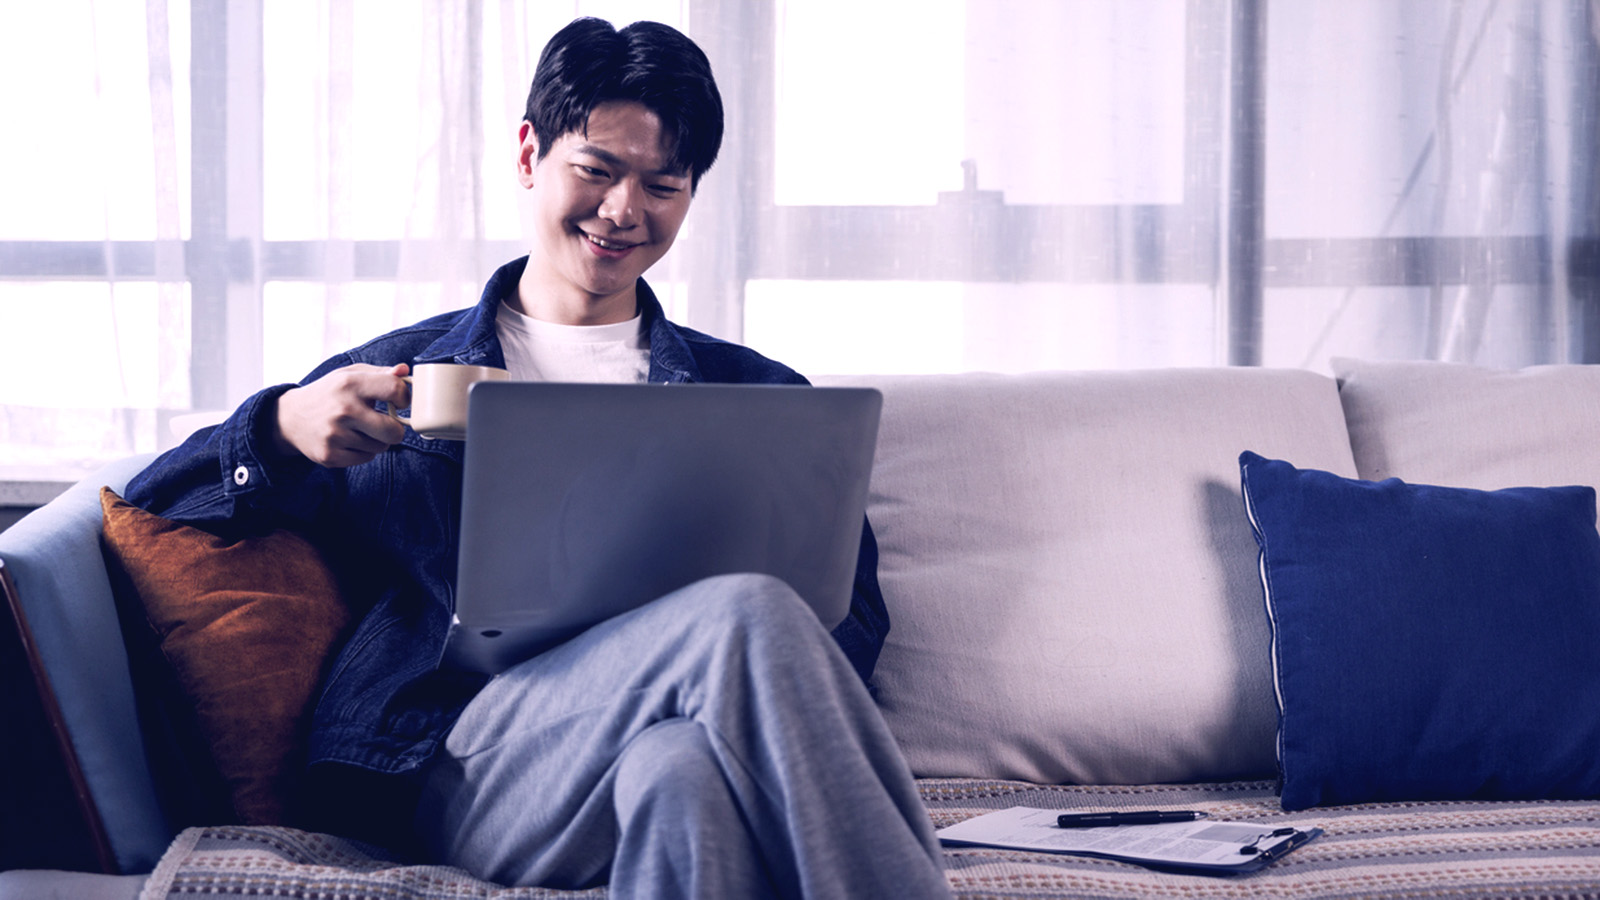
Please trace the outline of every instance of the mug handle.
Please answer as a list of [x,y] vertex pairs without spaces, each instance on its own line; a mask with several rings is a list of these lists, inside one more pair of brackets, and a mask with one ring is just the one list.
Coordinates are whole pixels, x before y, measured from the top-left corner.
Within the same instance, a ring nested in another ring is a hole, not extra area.
[[[409,417],[401,416],[398,412],[398,407],[391,403],[386,403],[386,410],[389,416],[396,421],[407,427],[411,427],[412,421]],[[408,388],[414,384],[413,377],[409,375],[399,376],[408,386]]]

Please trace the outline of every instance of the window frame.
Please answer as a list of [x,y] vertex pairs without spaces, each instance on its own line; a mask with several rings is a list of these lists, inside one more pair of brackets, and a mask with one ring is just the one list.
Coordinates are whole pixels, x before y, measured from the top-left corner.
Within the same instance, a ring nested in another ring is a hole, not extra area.
[[[753,39],[777,49],[777,1],[690,0],[688,22],[716,67],[741,74],[723,81],[729,127],[715,179],[727,189],[705,191],[694,212],[697,232],[719,236],[699,244],[684,262],[691,304],[686,324],[736,341],[743,336],[744,285],[759,279],[1184,284],[1208,287],[1218,298],[1223,357],[1230,365],[1260,365],[1262,309],[1270,289],[1304,287],[1456,286],[1489,276],[1496,284],[1551,285],[1559,248],[1573,291],[1549,302],[1576,301],[1550,320],[1569,323],[1571,332],[1550,341],[1583,362],[1600,359],[1600,239],[1582,238],[1556,249],[1548,237],[1401,237],[1272,239],[1264,231],[1266,0],[1187,0],[1186,80],[1192,86],[1185,105],[1185,197],[1177,205],[1049,206],[1010,204],[969,184],[966,191],[944,193],[933,206],[778,206],[770,145],[776,134],[774,67],[738,67]],[[263,285],[270,280],[324,280],[324,261],[332,255],[352,260],[355,280],[389,280],[398,273],[400,240],[265,240],[263,236],[263,0],[191,1],[191,231],[181,250],[191,298],[190,384],[192,409],[226,409],[262,384]],[[157,279],[163,241],[0,241],[0,280],[148,281]],[[509,259],[526,252],[519,242],[470,240],[437,246],[419,257],[443,259],[465,251],[487,259]],[[1071,248],[1115,236],[1135,236],[1127,259],[1072,254]],[[1006,235],[1026,235],[1045,250],[1020,260],[998,251]],[[816,257],[775,251],[779,243],[871,248]],[[54,488],[0,478],[13,501],[24,483],[29,501]],[[960,254],[909,253],[930,240],[960,243]],[[161,428],[184,409],[158,411]],[[1402,267],[1361,263],[1405,259]]]

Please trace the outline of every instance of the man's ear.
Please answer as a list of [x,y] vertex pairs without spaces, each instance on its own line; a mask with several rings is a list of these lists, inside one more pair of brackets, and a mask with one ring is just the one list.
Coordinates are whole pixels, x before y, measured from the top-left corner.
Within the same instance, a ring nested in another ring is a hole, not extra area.
[[531,123],[524,119],[519,128],[518,175],[519,181],[524,188],[529,188],[533,187],[534,172],[538,159],[538,138],[534,131]]

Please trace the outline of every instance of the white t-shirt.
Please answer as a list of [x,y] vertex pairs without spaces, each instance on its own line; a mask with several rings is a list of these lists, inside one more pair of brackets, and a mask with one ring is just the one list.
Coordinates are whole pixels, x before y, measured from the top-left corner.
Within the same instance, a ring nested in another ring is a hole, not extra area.
[[496,318],[497,333],[503,349],[507,368],[512,380],[527,381],[603,383],[644,383],[648,377],[650,358],[647,336],[642,332],[642,314],[622,323],[594,326],[561,325],[531,318],[502,303]]

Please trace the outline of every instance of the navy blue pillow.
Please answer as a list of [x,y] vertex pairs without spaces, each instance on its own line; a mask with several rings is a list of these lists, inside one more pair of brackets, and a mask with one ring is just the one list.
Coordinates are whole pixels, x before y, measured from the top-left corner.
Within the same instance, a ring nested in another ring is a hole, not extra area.
[[1261,551],[1261,573],[1272,630],[1282,808],[1291,809],[1376,801],[1471,799],[1574,799],[1600,796],[1600,549],[1594,488],[1583,486],[1489,491],[1348,479],[1247,453],[1240,456],[1245,505]]

